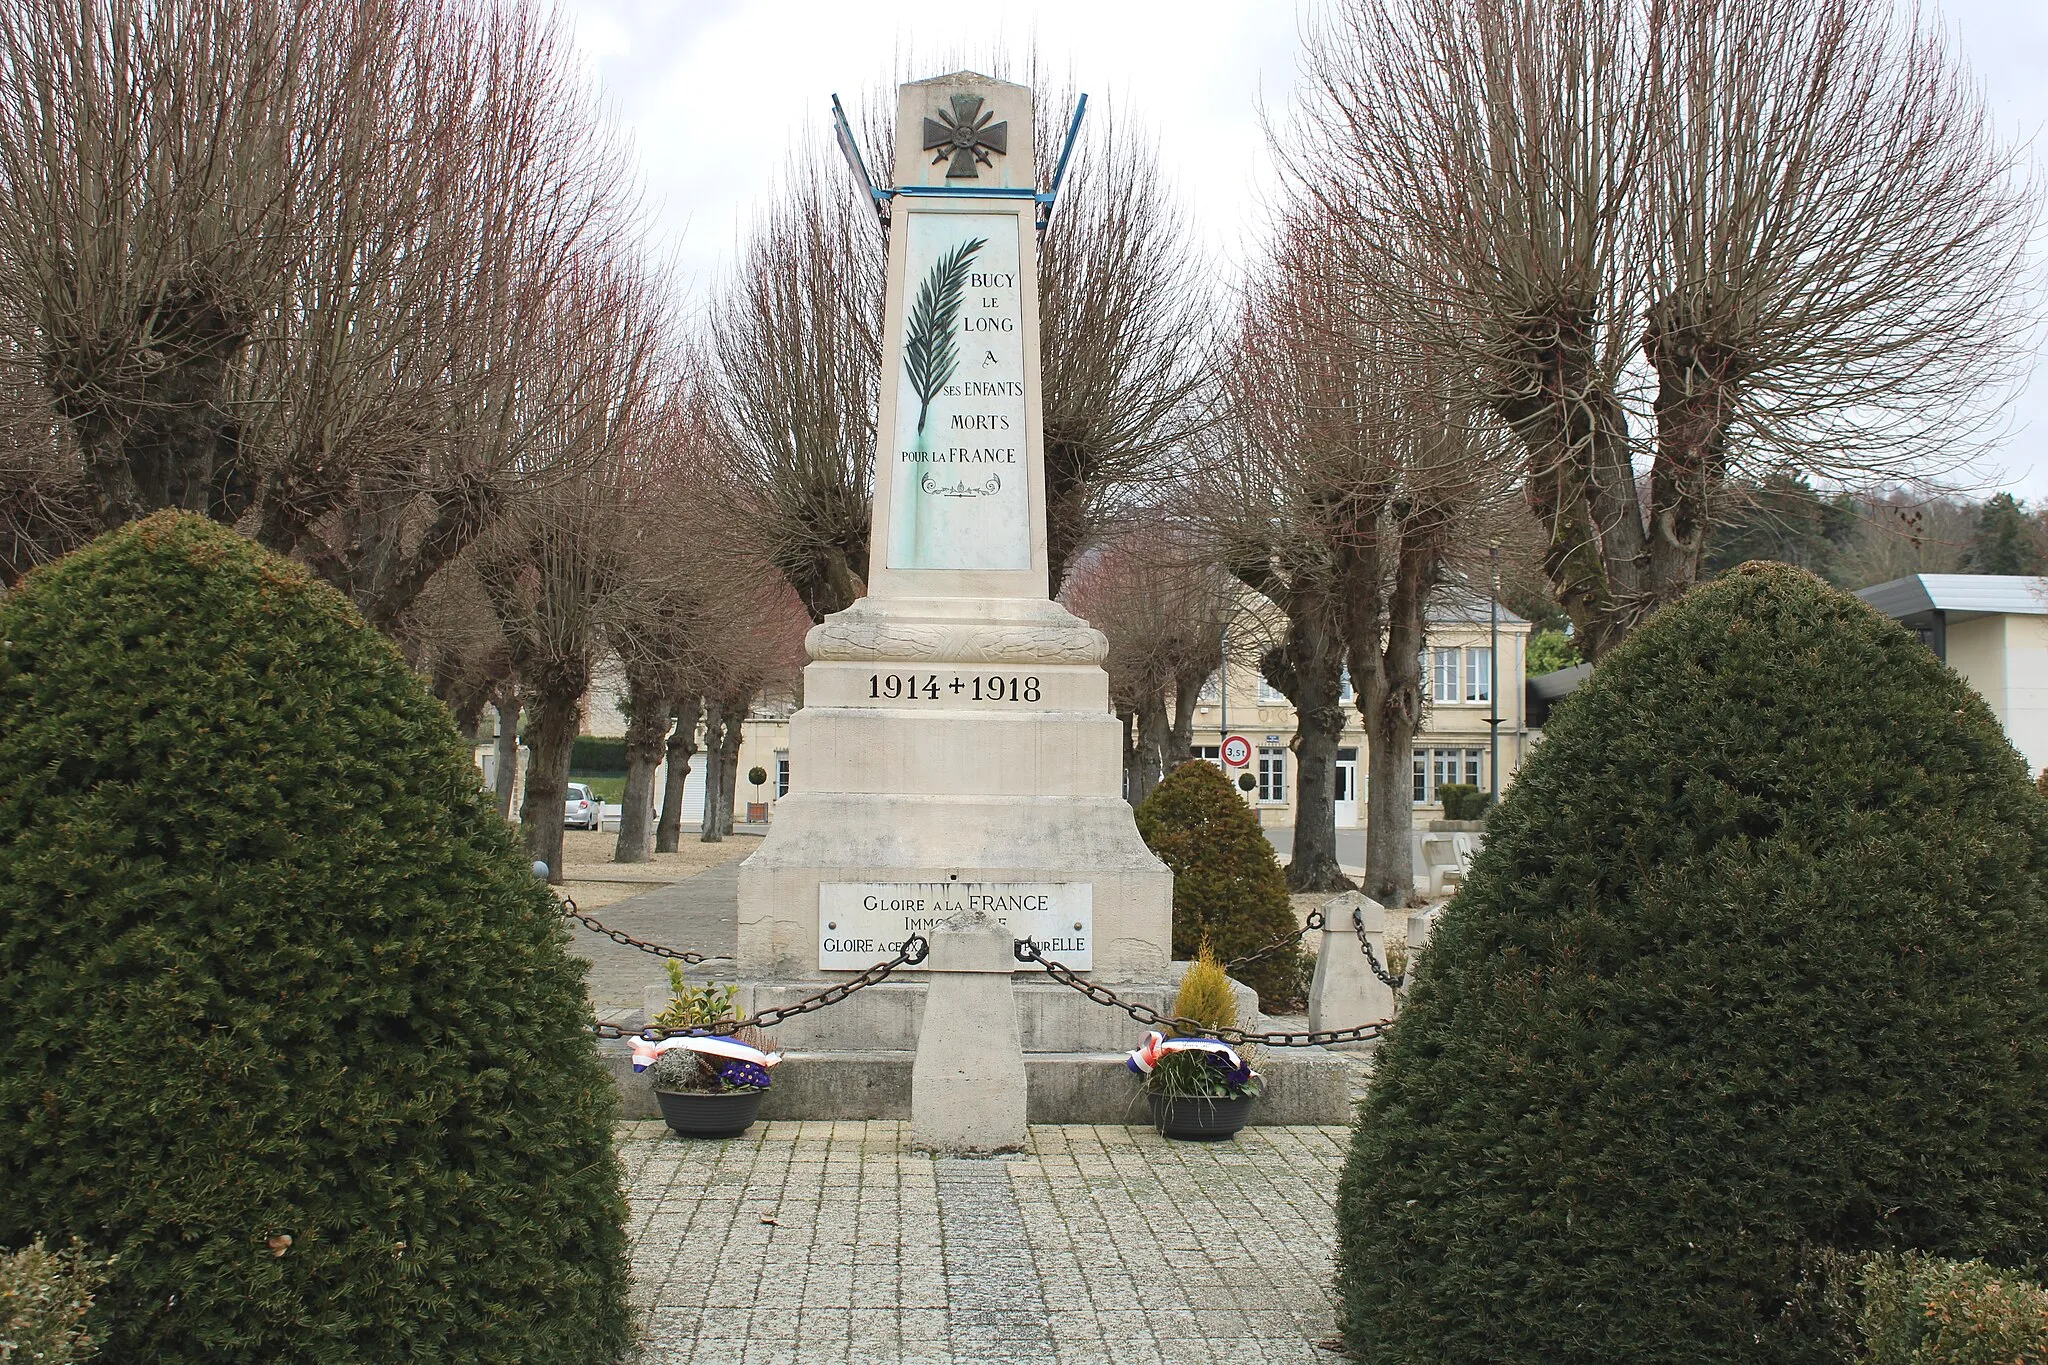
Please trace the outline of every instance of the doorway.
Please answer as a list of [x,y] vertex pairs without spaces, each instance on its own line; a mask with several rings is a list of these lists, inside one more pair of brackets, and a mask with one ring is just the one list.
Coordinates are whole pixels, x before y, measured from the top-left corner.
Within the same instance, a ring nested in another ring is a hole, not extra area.
[[1334,768],[1334,791],[1335,823],[1338,828],[1356,828],[1359,820],[1358,748],[1339,748]]

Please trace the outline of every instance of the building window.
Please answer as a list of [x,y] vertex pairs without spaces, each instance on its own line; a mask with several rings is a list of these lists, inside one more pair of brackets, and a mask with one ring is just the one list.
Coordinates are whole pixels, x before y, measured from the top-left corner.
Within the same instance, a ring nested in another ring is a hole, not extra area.
[[1191,747],[1190,754],[1192,758],[1206,760],[1219,766],[1223,766],[1220,746],[1207,746],[1197,745]]
[[1433,652],[1434,664],[1432,675],[1432,699],[1438,703],[1455,703],[1461,700],[1460,683],[1460,651],[1456,648],[1438,648]]
[[1258,754],[1258,783],[1257,790],[1259,802],[1284,804],[1286,800],[1286,749],[1278,747],[1260,747]]
[[1342,669],[1340,676],[1340,702],[1344,704],[1352,704],[1355,700],[1355,690],[1352,683],[1347,666]]
[[778,800],[789,793],[789,755],[787,750],[778,750],[775,756],[776,763],[775,774],[775,796]]
[[1492,654],[1491,648],[1470,648],[1465,651],[1465,702],[1484,703],[1490,701]]
[[1288,705],[1288,699],[1285,694],[1271,684],[1264,674],[1260,672],[1257,693],[1259,705]]
[[1213,705],[1219,703],[1222,697],[1221,674],[1219,670],[1210,674],[1203,684],[1198,694],[1198,703]]
[[1438,788],[1445,784],[1461,784],[1483,787],[1486,750],[1482,748],[1418,748],[1413,751],[1413,800],[1416,805],[1435,804],[1438,800]]

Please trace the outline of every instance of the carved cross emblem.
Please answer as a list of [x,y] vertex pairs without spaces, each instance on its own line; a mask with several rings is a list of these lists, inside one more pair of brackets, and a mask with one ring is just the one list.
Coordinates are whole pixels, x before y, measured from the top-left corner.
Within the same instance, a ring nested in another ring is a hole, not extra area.
[[978,166],[993,166],[990,153],[1007,154],[1007,121],[991,123],[993,112],[983,112],[984,98],[979,96],[956,94],[950,97],[951,112],[941,109],[936,118],[927,117],[923,122],[924,150],[936,150],[933,166],[951,159],[946,178],[978,178]]

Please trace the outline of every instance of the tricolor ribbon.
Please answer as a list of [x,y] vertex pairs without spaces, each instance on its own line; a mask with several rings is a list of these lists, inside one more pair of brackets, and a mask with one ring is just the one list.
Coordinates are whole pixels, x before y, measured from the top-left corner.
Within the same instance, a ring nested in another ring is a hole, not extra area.
[[1127,1055],[1127,1068],[1139,1075],[1149,1074],[1164,1056],[1172,1052],[1193,1051],[1208,1053],[1226,1070],[1235,1073],[1246,1069],[1239,1055],[1230,1045],[1216,1039],[1195,1037],[1167,1037],[1156,1031],[1147,1033],[1144,1043]]
[[775,1066],[783,1058],[779,1052],[766,1052],[727,1036],[690,1036],[669,1038],[658,1042],[639,1037],[632,1040],[633,1072],[645,1071],[661,1053],[674,1048],[679,1048],[766,1068]]

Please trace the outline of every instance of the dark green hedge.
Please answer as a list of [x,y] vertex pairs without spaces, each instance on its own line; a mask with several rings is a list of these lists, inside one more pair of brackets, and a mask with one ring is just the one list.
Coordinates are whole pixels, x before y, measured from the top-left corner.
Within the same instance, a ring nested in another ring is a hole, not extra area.
[[1339,1194],[1340,1290],[1346,1340],[1368,1362],[1805,1362],[1837,1364],[1806,1272],[1828,1253],[1905,1247],[2011,1263],[2048,1253],[2048,907],[2042,876],[2046,805],[1986,705],[1903,629],[1797,569],[1753,564],[1696,591],[1640,628],[1559,711],[1490,822],[1488,844],[1436,930],[1399,1023],[1381,1051]]
[[[1136,811],[1137,825],[1148,846],[1174,872],[1173,952],[1176,959],[1193,960],[1206,940],[1222,964],[1253,953],[1296,928],[1282,868],[1253,811],[1232,789],[1231,782],[1214,763],[1199,759],[1183,764],[1159,784]],[[1302,955],[1299,951],[1279,951],[1230,973],[1259,992],[1262,1010],[1276,1013],[1295,1003],[1302,976]]]
[[628,768],[625,739],[590,736],[580,736],[573,742],[571,758],[571,772],[580,775],[624,775]]
[[613,1094],[588,1037],[580,967],[564,950],[558,910],[483,800],[454,726],[386,640],[302,571],[202,519],[165,512],[30,575],[0,610],[0,990],[0,1246],[22,1246],[38,1231],[118,1256],[91,1318],[108,1360],[165,1362],[398,1361],[610,1362],[627,1345],[623,1210],[610,1134]]

